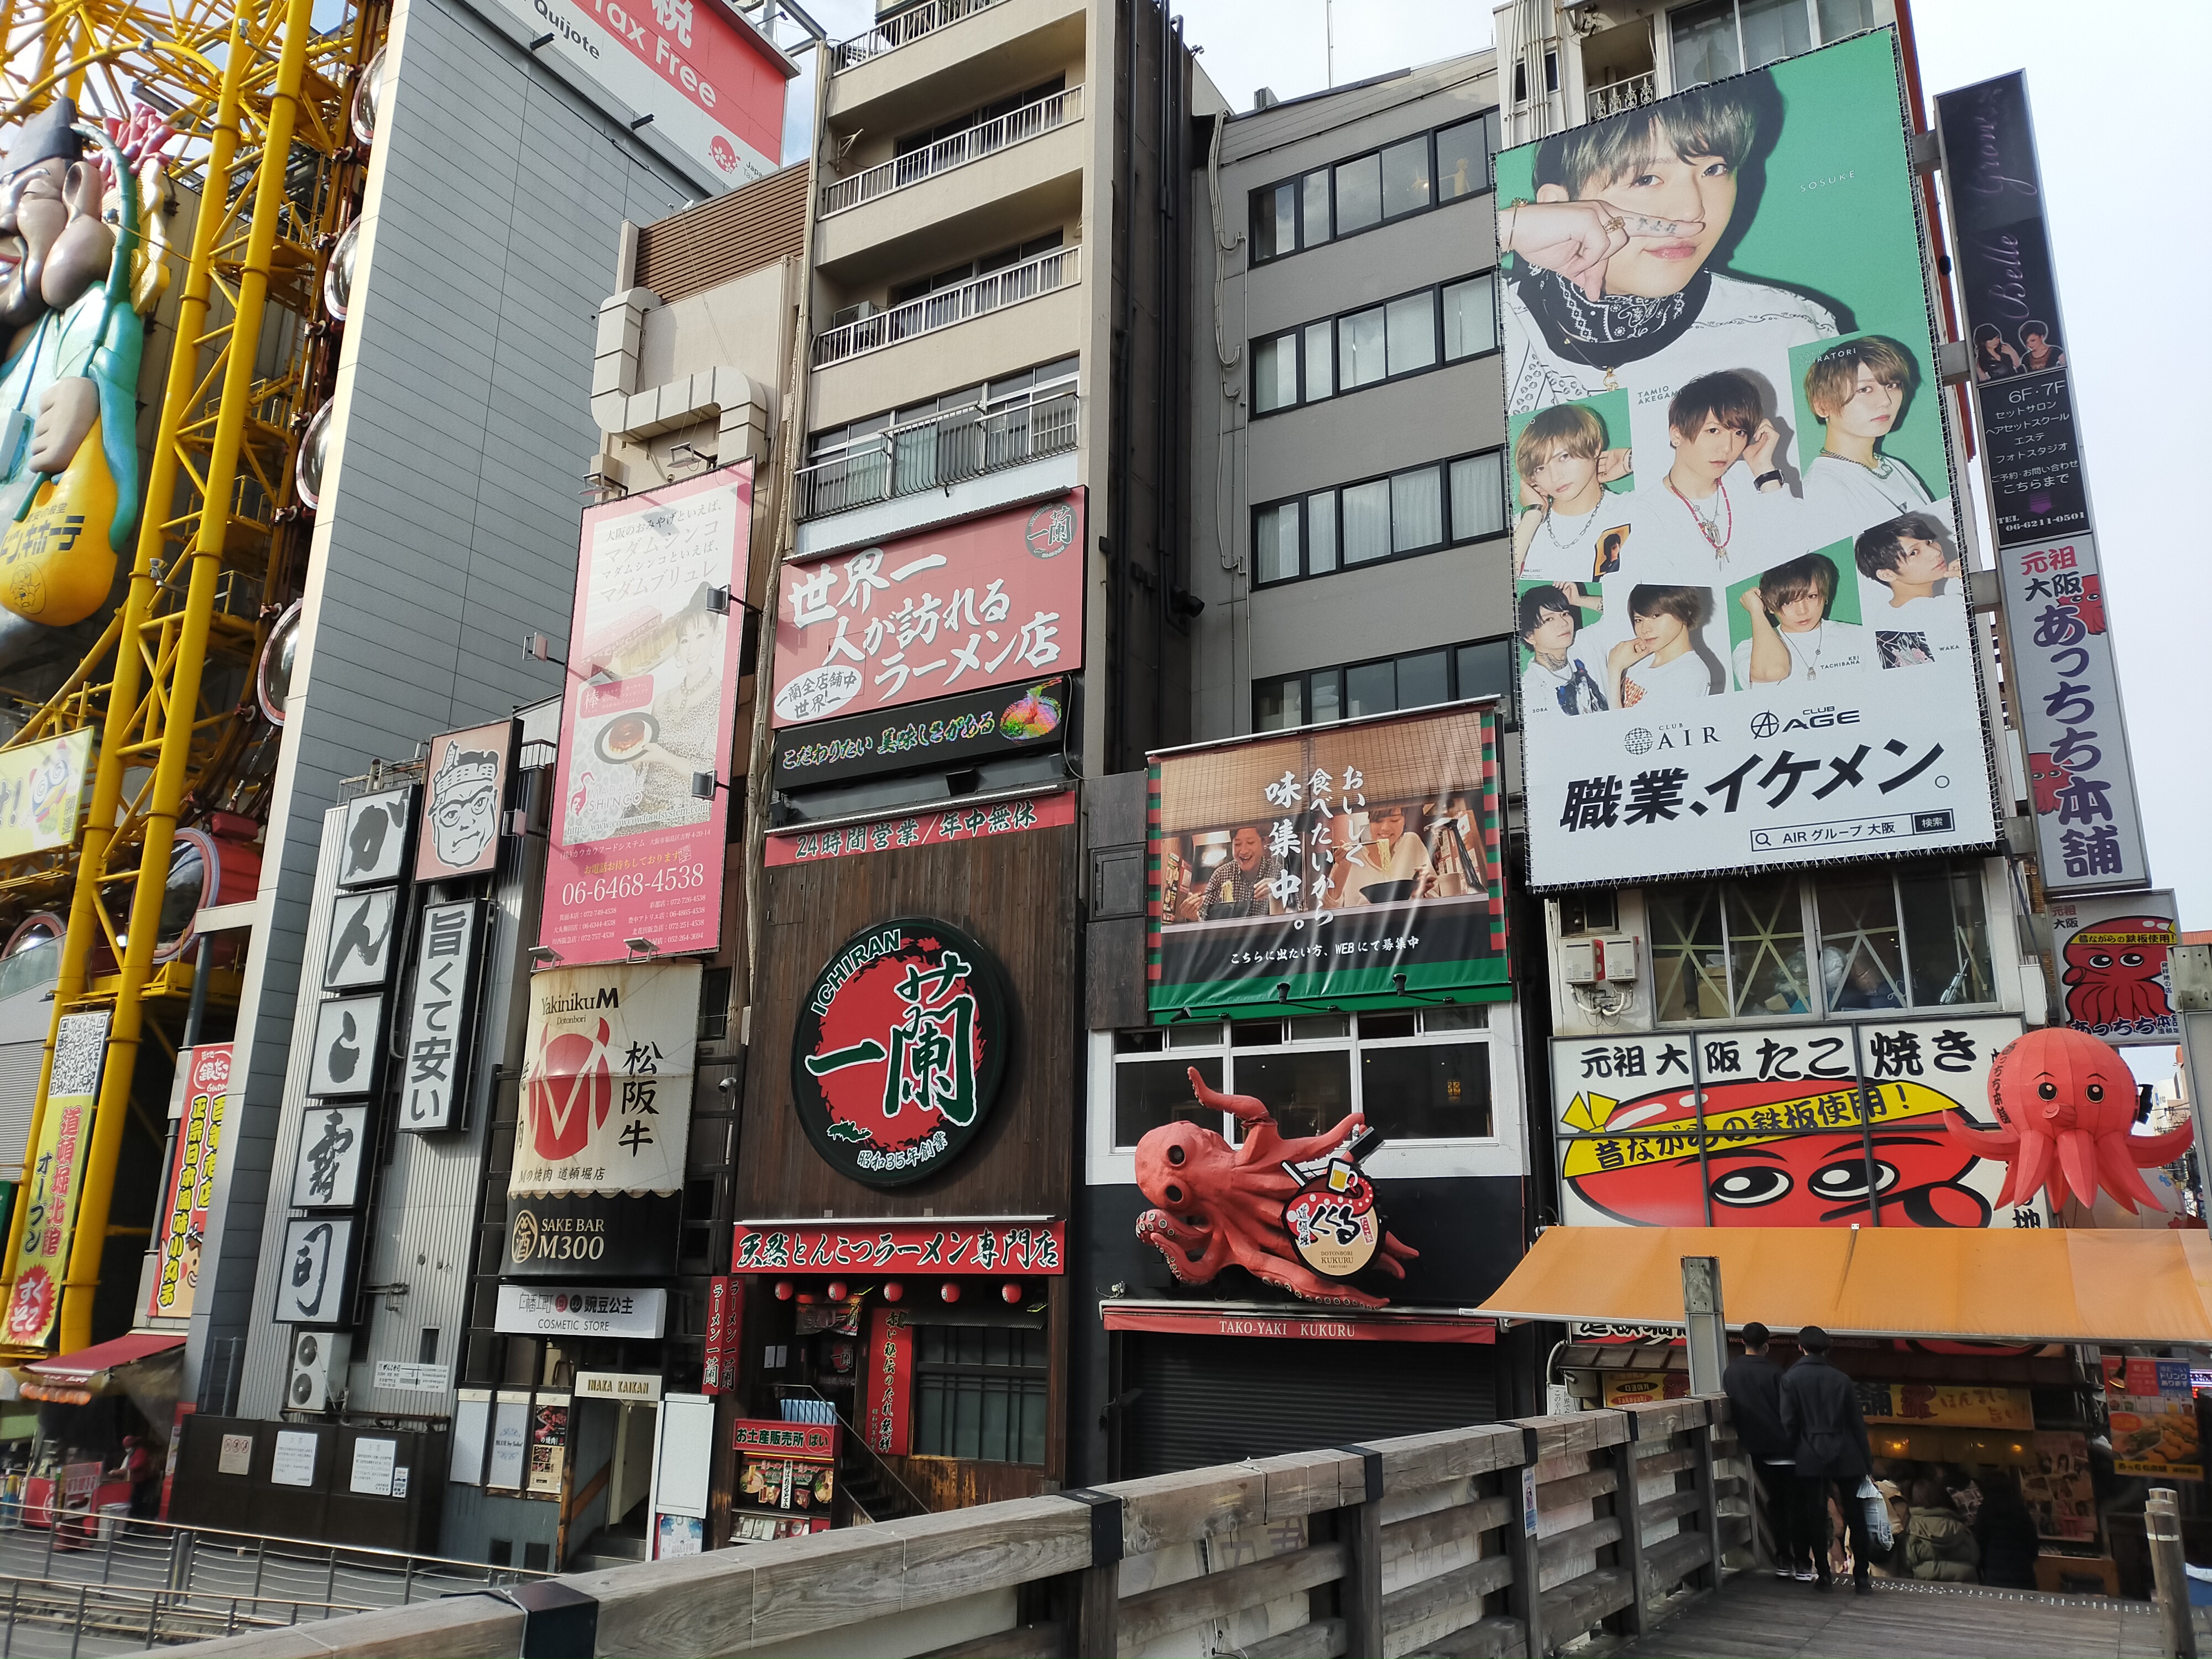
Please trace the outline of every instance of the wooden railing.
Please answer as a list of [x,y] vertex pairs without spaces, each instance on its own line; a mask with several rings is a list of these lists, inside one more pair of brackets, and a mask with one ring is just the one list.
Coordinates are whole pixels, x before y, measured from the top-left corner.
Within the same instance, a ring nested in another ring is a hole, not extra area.
[[1249,1462],[562,1578],[519,1593],[537,1612],[485,1595],[337,1620],[302,1633],[273,1632],[203,1644],[194,1651],[244,1655],[512,1654],[555,1650],[552,1620],[591,1619],[595,1655],[729,1655],[790,1649],[977,1659],[1236,1651],[1249,1656],[1543,1655],[1601,1625],[1623,1636],[1646,1629],[1686,1589],[1717,1587],[1723,1551],[1747,1544],[1748,1470],[1736,1462],[1723,1400],[1696,1398],[1488,1425]]

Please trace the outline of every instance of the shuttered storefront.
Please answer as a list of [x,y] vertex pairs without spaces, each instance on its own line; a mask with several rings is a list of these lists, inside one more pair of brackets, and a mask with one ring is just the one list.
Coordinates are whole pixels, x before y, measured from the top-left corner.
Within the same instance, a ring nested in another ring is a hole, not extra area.
[[1495,1420],[1494,1348],[1486,1345],[1319,1340],[1174,1334],[1121,1331],[1123,1412],[1117,1476],[1130,1478]]

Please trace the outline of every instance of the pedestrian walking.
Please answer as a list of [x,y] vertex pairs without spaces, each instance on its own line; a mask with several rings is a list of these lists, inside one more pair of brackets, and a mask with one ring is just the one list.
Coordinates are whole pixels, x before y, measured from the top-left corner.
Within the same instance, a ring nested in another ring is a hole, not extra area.
[[1776,1577],[1813,1582],[1815,1577],[1810,1557],[1812,1540],[1798,1523],[1800,1509],[1792,1443],[1781,1421],[1782,1369],[1770,1358],[1771,1331],[1756,1320],[1742,1327],[1745,1352],[1729,1362],[1723,1380],[1739,1443],[1757,1470],[1772,1540]]
[[1826,1503],[1832,1492],[1849,1536],[1855,1589],[1863,1594],[1870,1586],[1872,1546],[1857,1489],[1873,1464],[1870,1441],[1854,1383],[1827,1360],[1830,1340],[1824,1328],[1808,1325],[1797,1334],[1802,1358],[1782,1376],[1779,1413],[1792,1445],[1802,1516],[1811,1529],[1817,1588],[1826,1591],[1833,1581],[1828,1551]]

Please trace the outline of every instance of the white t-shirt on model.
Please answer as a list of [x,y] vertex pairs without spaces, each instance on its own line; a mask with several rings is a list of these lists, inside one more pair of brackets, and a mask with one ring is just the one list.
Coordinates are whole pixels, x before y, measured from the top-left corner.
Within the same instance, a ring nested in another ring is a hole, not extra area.
[[1747,638],[1736,646],[1733,654],[1735,682],[1739,690],[1751,690],[1765,684],[1817,681],[1834,673],[1867,667],[1864,629],[1825,618],[1814,629],[1798,633],[1778,630],[1791,654],[1791,665],[1783,682],[1754,682],[1751,676],[1751,660],[1754,641]]
[[1558,714],[1576,714],[1600,711],[1606,707],[1605,660],[1602,652],[1585,651],[1577,647],[1570,649],[1565,667],[1553,672],[1531,655],[1522,678],[1522,719]]
[[[1948,580],[1938,584],[1937,593],[1896,606],[1888,602],[1888,588],[1870,580],[1863,581],[1863,614],[1872,634],[1875,659],[1882,668],[1908,668],[1930,661],[1957,662],[1970,650],[1971,634],[1963,595],[1946,591],[1955,585]],[[1878,601],[1873,596],[1877,587],[1883,597]]]
[[1623,675],[1621,705],[1644,712],[1657,712],[1712,695],[1712,670],[1703,656],[1693,647],[1664,665],[1648,657],[1631,665]]
[[1823,451],[1807,470],[1804,481],[1804,505],[1819,534],[1820,545],[1847,538],[1905,514],[1928,511],[1934,500],[1911,468],[1891,458],[1881,457],[1874,469]]
[[1632,496],[1607,490],[1595,507],[1571,515],[1554,508],[1549,518],[1534,525],[1520,576],[1522,580],[1585,583],[1599,580],[1597,544],[1605,533],[1631,523]]
[[1807,550],[1802,544],[1802,505],[1783,488],[1763,493],[1754,488],[1748,466],[1740,462],[1729,470],[1711,497],[1694,503],[1676,494],[1662,472],[1635,492],[1629,535],[1614,581],[1721,587],[1758,574]]

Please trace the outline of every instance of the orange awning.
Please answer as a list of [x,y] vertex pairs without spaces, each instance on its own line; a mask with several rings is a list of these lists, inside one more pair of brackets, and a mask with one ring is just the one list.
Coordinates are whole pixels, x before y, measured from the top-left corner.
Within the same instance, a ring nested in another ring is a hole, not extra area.
[[1683,1325],[1680,1258],[1717,1256],[1726,1316],[1733,1326],[1754,1319],[1782,1331],[1817,1324],[1835,1334],[1923,1338],[2212,1346],[2212,1237],[2203,1231],[1668,1228],[1555,1226],[1546,1231],[1501,1288],[1474,1312],[1499,1317]]

